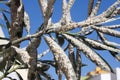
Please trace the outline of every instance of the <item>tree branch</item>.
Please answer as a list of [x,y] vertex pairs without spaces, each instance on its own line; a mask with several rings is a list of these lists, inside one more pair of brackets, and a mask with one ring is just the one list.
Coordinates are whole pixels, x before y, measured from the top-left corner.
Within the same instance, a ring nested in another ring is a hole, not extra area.
[[[69,2],[68,4],[66,0],[63,0],[62,5],[62,11],[63,9],[62,13],[63,13],[61,20],[61,22],[64,26],[65,23],[69,23],[71,20],[70,10],[74,3],[74,0],[69,1]],[[69,7],[68,8],[68,6],[69,6]]]
[[110,17],[111,14],[115,11],[117,7],[120,3],[120,1],[118,0],[105,11],[101,14],[102,16],[107,18]]
[[66,34],[62,34],[65,38],[75,46],[81,51],[88,57],[90,57],[88,58],[98,66],[107,71],[109,71],[113,72],[112,68],[111,68],[107,62],[98,54],[94,51],[88,46],[79,40],[78,40],[73,37]]
[[74,69],[74,71],[76,67],[75,60],[74,48],[72,44],[69,44],[68,47],[68,56],[71,62]]
[[92,26],[92,28],[98,31],[112,36],[116,37],[120,37],[120,32],[115,30],[109,29],[104,27],[100,27]]
[[96,15],[100,7],[101,1],[102,0],[98,0],[96,4],[96,5],[92,11],[90,15],[90,17],[92,17]]
[[48,4],[48,0],[38,0],[40,6],[43,16],[44,17],[45,17]]
[[60,69],[61,71],[62,69],[62,71],[65,75],[68,80],[77,80],[76,77],[75,73],[70,61],[61,47],[53,40],[49,37],[45,36],[44,37],[45,39],[50,48],[53,53],[56,60]]
[[93,8],[94,2],[94,0],[89,0],[88,7],[88,17],[91,13]]

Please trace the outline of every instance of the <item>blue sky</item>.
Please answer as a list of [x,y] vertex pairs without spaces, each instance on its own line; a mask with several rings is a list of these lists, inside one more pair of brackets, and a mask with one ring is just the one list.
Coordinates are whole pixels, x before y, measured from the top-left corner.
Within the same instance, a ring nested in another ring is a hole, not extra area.
[[[42,24],[43,20],[42,16],[38,2],[38,0],[23,0],[23,2],[25,7],[26,13],[27,11],[30,17],[31,27],[31,34],[35,33],[39,26]],[[86,19],[87,17],[88,1],[89,0],[75,0],[75,4],[73,6],[71,10],[72,20],[78,22]],[[59,21],[62,15],[62,11],[61,13],[62,9],[61,8],[62,0],[56,0],[55,6],[52,18],[52,20],[54,23]],[[120,63],[115,60],[107,51],[102,51],[98,53],[100,53],[100,55],[102,55],[104,57],[113,68],[118,67],[120,67]],[[83,55],[82,54],[83,63],[86,63],[88,66],[82,68],[82,75],[85,75],[90,71],[95,69],[95,65],[91,62]],[[102,0],[101,8],[100,9],[99,14],[103,11],[107,9],[110,5],[114,3],[117,0]],[[39,48],[38,49],[38,53],[40,53],[46,50],[48,47],[44,41],[43,40]],[[52,55],[51,54],[50,52],[49,54],[48,54],[44,57],[41,59],[53,59]],[[56,76],[54,76],[54,72],[53,74],[54,69],[50,69],[52,70],[49,70],[49,72],[51,75],[52,76],[56,78]],[[119,43],[120,43],[118,40],[119,40],[119,38],[115,39],[117,38],[113,39],[115,38],[111,38],[111,40],[113,40]],[[23,44],[22,42],[22,47],[24,47],[27,43],[28,42],[24,42]],[[90,37],[95,38],[97,38],[97,35],[94,34],[94,36],[90,36]],[[120,21],[116,21],[115,24],[120,23]],[[4,30],[6,33],[7,36],[7,33],[5,29]],[[96,1],[98,0],[94,0]]]

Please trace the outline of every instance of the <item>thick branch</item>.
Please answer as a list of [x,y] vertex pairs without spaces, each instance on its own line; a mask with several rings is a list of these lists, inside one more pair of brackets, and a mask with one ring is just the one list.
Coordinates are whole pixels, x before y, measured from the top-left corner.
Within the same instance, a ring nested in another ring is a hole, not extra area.
[[61,47],[53,40],[49,37],[45,36],[45,39],[49,46],[54,55],[55,58],[57,62],[59,67],[65,75],[68,80],[77,80],[76,77],[75,73],[70,61],[65,53]]
[[[71,1],[70,0],[68,4],[66,0],[63,0],[63,2],[62,2],[62,9],[63,11],[62,12],[63,12],[62,19],[61,19],[61,22],[65,24],[65,23],[69,23],[71,20],[70,10],[74,3],[74,0],[71,0]],[[69,8],[68,8],[68,5],[70,5]],[[70,4],[70,3],[72,3]],[[68,10],[67,10],[68,9]]]
[[41,39],[39,38],[33,38],[30,44],[27,46],[26,51],[30,54],[31,58],[31,59],[29,63],[30,66],[28,76],[28,80],[34,80],[36,78],[35,73],[36,75],[37,63],[37,47],[39,46]]
[[11,3],[11,13],[12,25],[10,29],[10,37],[11,41],[16,40],[22,37],[22,32],[23,34],[22,30],[23,32],[23,22],[24,18],[23,20],[24,16],[24,8],[22,4],[21,0],[17,0],[16,2],[16,0],[12,0]]

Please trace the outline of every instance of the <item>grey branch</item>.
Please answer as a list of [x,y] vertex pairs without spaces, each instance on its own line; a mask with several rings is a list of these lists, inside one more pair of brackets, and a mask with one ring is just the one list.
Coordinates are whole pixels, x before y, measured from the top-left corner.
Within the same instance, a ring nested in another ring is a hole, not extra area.
[[90,15],[90,17],[92,17],[96,15],[100,7],[101,1],[102,0],[98,0],[95,7],[93,9]]
[[30,32],[30,19],[28,14],[25,10],[24,15],[24,20],[25,28],[29,36]]
[[94,0],[89,0],[88,7],[88,15],[89,17],[91,13],[93,8],[94,2]]
[[98,66],[107,71],[112,71],[113,73],[113,71],[107,62],[98,54],[88,46],[79,40],[78,40],[73,37],[66,34],[63,34],[63,36],[75,46],[81,51],[93,62]]
[[59,67],[65,75],[68,80],[77,80],[76,77],[74,70],[71,63],[69,59],[63,50],[54,40],[47,36],[44,36],[45,39],[51,50],[52,51],[57,62]]
[[84,40],[90,44],[95,46],[98,47],[103,48],[103,49],[115,52],[120,52],[120,49],[117,49],[103,44],[94,40],[88,39],[89,38],[84,38]]
[[18,48],[14,46],[11,47],[17,52],[17,53],[20,57],[20,58],[23,63],[28,65],[29,67],[29,62],[31,58],[29,54],[26,50]]
[[120,3],[120,1],[118,0],[114,3],[114,4],[109,7],[106,11],[101,14],[102,15],[105,17],[110,17],[111,14],[115,11],[117,7]]
[[113,42],[108,41],[104,35],[103,33],[99,32],[98,33],[98,34],[100,38],[103,42],[104,44],[115,47],[116,46],[120,46],[120,44]]
[[48,4],[47,6],[48,3],[48,0],[38,0],[40,6],[43,16],[44,17],[46,13],[47,8]]
[[115,30],[106,28],[104,27],[100,27],[92,26],[92,28],[98,31],[112,36],[119,37],[120,37],[120,32]]

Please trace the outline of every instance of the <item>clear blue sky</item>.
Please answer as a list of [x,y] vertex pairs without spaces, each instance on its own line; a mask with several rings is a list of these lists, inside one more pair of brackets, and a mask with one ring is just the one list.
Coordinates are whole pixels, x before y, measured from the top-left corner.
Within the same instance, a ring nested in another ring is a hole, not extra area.
[[[38,0],[23,0],[25,8],[25,9],[28,13],[30,17],[31,23],[31,33],[36,33],[34,32],[38,29],[39,25],[43,22],[43,20],[40,9],[38,2]],[[89,0],[76,0],[74,5],[71,10],[71,13],[73,21],[74,21],[78,22],[83,20],[87,18],[88,1]],[[62,14],[61,11],[62,11],[61,8],[62,0],[56,0],[55,7],[52,18],[53,23],[54,22],[58,22],[60,19]],[[103,51],[99,52],[101,56],[102,55],[104,57],[113,68],[118,67],[120,67],[120,63],[118,62],[106,51],[102,52]],[[95,65],[91,62],[83,55],[82,54],[83,58],[83,63],[86,63],[88,66],[82,68],[82,75],[85,75],[90,71],[95,69]],[[112,4],[117,0],[102,0],[101,8],[100,9],[99,13],[100,13],[105,10]],[[43,41],[39,48],[38,49],[38,53],[40,53],[44,51],[49,47],[45,45],[47,44]],[[48,54],[44,57],[41,59],[51,59],[53,58],[51,54],[52,53]],[[57,77],[53,75],[55,74],[53,73],[54,69],[50,69],[48,73],[55,78]],[[113,38],[110,39],[113,40],[119,43],[120,43],[118,40],[120,40],[120,39],[116,39],[116,40]],[[94,38],[97,39],[97,36],[95,35],[93,36],[89,36]],[[23,43],[22,46],[25,46],[26,44],[27,43]],[[118,23],[120,23],[120,21],[116,21],[118,22],[115,22],[115,24]],[[96,1],[98,0],[94,0]]]

